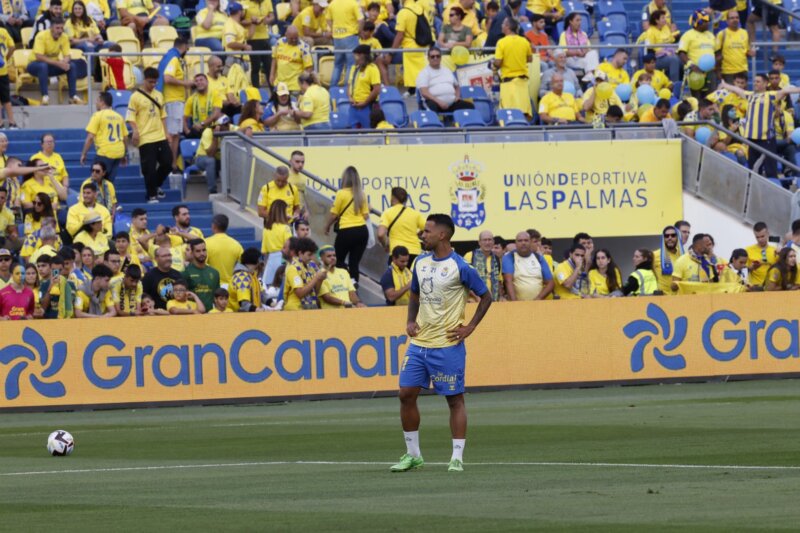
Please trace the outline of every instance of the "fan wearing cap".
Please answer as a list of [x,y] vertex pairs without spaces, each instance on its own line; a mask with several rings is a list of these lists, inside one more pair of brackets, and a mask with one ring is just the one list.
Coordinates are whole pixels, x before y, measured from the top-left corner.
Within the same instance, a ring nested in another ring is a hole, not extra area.
[[602,71],[596,71],[595,76],[596,85],[588,89],[584,94],[582,102],[582,107],[585,113],[585,118],[587,123],[592,123],[593,119],[596,114],[602,115],[606,114],[610,106],[617,106],[624,110],[625,106],[619,97],[613,90],[609,98],[601,98],[596,95],[597,85],[606,80],[606,74]]
[[4,248],[0,248],[0,289],[4,288],[11,282],[13,258],[10,250]]
[[225,51],[251,51],[253,47],[246,42],[252,38],[256,29],[256,25],[249,25],[247,29],[241,24],[244,14],[244,9],[241,3],[231,1],[228,5],[228,12],[229,16],[224,25],[223,30],[223,44]]
[[[689,21],[692,28],[683,34],[679,42],[678,55],[684,67],[690,67],[692,72],[703,74],[697,65],[701,57],[707,54],[715,55],[716,40],[713,33],[709,30],[710,24],[710,15],[702,10],[696,10],[691,16]],[[708,92],[707,88],[716,86],[714,70],[706,73],[706,82],[704,87],[692,92],[695,97],[703,96]]]
[[336,267],[336,253],[334,247],[330,245],[326,245],[319,249],[319,257],[327,276],[322,282],[318,291],[318,297],[321,309],[334,309],[358,307],[365,307],[358,297],[356,290],[348,270]]
[[109,248],[108,238],[103,231],[103,220],[100,214],[94,211],[85,214],[82,226],[73,239],[73,243],[80,243],[92,249],[95,256],[102,256]]
[[304,8],[293,21],[291,24],[297,28],[299,36],[304,42],[310,46],[329,45],[332,43],[332,36],[329,29],[326,17],[326,9],[329,5],[328,0],[314,0],[313,4]]
[[270,76],[270,85],[275,86],[280,83],[286,84],[289,91],[299,91],[298,76],[304,72],[311,72],[314,68],[309,46],[304,42],[300,40],[298,31],[295,26],[288,26],[284,37],[278,40],[272,51],[272,62]]
[[195,165],[206,173],[206,178],[209,194],[216,194],[217,190],[217,180],[220,157],[220,152],[219,147],[221,140],[219,137],[215,137],[214,134],[230,131],[231,122],[228,116],[222,115],[216,120],[214,128],[207,128],[203,131],[195,157]]
[[350,103],[349,126],[359,128],[370,128],[370,113],[372,104],[377,100],[380,92],[381,79],[379,69],[372,61],[371,48],[367,45],[358,45],[353,51],[355,64],[350,70],[347,77],[347,84]]
[[183,132],[186,137],[191,138],[200,138],[204,130],[213,124],[222,114],[222,99],[220,94],[209,91],[209,85],[207,76],[202,73],[198,73],[194,77],[195,92],[188,98],[184,106],[183,115]]
[[297,107],[296,103],[291,97],[289,89],[286,83],[280,82],[277,86],[275,91],[264,109],[264,114],[262,118],[263,123],[273,131],[289,131],[300,130],[299,117],[296,116]]

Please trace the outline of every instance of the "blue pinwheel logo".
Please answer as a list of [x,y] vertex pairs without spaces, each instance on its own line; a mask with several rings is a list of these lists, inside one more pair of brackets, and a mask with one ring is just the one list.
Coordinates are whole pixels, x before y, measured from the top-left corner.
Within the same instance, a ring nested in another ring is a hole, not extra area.
[[52,348],[52,358],[46,342],[40,334],[30,328],[25,328],[22,335],[22,341],[28,345],[18,344],[7,345],[0,350],[0,364],[11,365],[5,380],[5,400],[13,400],[20,396],[20,381],[22,373],[30,366],[34,365],[38,362],[41,369],[40,373],[33,372],[29,374],[28,378],[35,391],[44,397],[55,398],[63,397],[67,391],[61,381],[48,382],[42,380],[51,378],[60,371],[66,361],[67,347],[66,342],[60,341],[55,343]]
[[639,319],[628,323],[623,329],[624,333],[630,340],[641,336],[634,346],[631,353],[631,371],[640,372],[644,367],[645,350],[654,339],[658,340],[663,339],[664,343],[661,347],[653,346],[652,353],[656,361],[664,368],[675,371],[686,368],[686,361],[682,354],[673,352],[682,344],[686,336],[688,321],[685,316],[680,316],[675,319],[674,327],[667,315],[659,306],[651,303],[647,308],[646,314],[649,320]]

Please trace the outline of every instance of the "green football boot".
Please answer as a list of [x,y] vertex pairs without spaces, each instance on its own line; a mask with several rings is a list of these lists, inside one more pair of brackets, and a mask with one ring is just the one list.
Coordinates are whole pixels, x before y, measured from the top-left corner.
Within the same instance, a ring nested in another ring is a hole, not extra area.
[[415,469],[422,468],[424,465],[424,460],[421,456],[417,457],[413,457],[407,453],[401,457],[399,462],[391,467],[390,470],[392,472],[404,472]]
[[448,472],[463,472],[463,463],[461,460],[453,458],[449,463],[448,468]]

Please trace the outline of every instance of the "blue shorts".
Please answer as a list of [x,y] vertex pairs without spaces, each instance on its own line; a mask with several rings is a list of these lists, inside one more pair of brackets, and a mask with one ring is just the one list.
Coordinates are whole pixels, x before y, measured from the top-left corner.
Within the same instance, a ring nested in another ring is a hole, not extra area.
[[399,387],[416,387],[429,388],[432,381],[435,393],[446,396],[462,394],[464,390],[466,354],[465,346],[463,342],[453,346],[442,348],[425,348],[410,343],[401,366],[399,381]]

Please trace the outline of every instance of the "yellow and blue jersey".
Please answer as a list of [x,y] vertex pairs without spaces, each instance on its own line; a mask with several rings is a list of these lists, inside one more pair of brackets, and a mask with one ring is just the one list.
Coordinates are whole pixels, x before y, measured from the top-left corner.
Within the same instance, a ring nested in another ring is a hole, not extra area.
[[420,333],[410,341],[414,345],[430,348],[441,348],[455,345],[459,342],[447,340],[447,332],[462,325],[465,317],[465,307],[470,290],[480,297],[488,291],[487,287],[475,269],[456,253],[452,251],[449,256],[439,259],[430,254],[425,254],[417,258],[414,264],[410,291],[419,297],[419,312],[417,318]]
[[774,118],[777,102],[776,95],[776,91],[767,91],[760,93],[748,93],[748,104],[746,116],[745,133],[745,138],[753,140],[766,140],[775,137],[774,124]]

